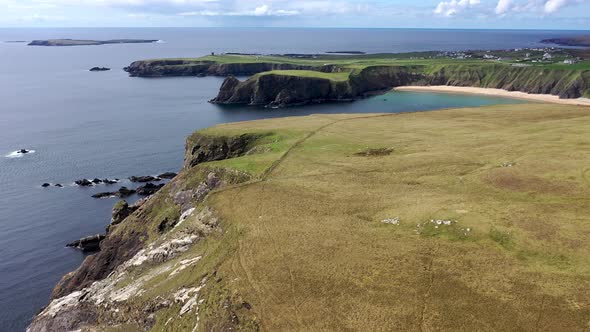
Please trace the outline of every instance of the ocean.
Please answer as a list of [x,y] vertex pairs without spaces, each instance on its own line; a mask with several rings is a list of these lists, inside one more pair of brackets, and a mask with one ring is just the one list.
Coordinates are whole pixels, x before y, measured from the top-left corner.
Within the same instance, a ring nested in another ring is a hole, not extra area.
[[[79,178],[126,178],[133,175],[152,175],[168,171],[178,171],[182,163],[185,137],[194,131],[218,123],[319,113],[406,112],[518,102],[514,100],[476,96],[402,92],[396,92],[351,103],[315,105],[274,110],[250,107],[224,107],[207,103],[216,94],[223,77],[150,79],[131,78],[121,69],[134,60],[167,57],[197,57],[215,52],[272,53],[319,53],[329,51],[362,51],[370,53],[436,50],[499,49],[540,46],[539,40],[585,32],[548,31],[428,30],[372,29],[312,29],[148,28],[110,29],[0,29],[0,247],[0,331],[23,331],[37,311],[47,304],[52,288],[64,274],[77,268],[84,258],[83,253],[63,247],[66,243],[84,236],[103,232],[110,219],[110,212],[115,199],[98,200],[90,197],[94,192],[105,191],[105,187],[79,188],[71,184]],[[101,39],[133,38],[160,39],[159,43],[68,47],[34,47],[5,41],[26,41],[52,38]],[[95,65],[114,69],[106,72],[88,72]],[[40,188],[46,182],[63,184],[64,188]],[[22,148],[35,151],[21,156],[13,153]]]

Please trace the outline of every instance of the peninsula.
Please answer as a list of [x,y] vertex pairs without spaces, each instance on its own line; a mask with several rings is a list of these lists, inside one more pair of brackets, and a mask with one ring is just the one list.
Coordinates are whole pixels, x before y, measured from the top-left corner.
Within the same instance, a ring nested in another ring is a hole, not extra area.
[[[455,86],[499,89],[534,94],[554,95],[562,99],[590,98],[590,61],[586,60],[589,56],[585,51],[547,48],[492,51],[450,52],[430,52],[391,54],[347,55],[307,55],[287,56],[239,55],[233,54],[215,55],[192,59],[161,59],[137,61],[124,68],[131,76],[144,77],[186,76],[227,76],[218,93],[210,102],[221,104],[237,104],[279,107],[302,104],[353,100],[401,86]],[[234,76],[251,76],[243,82]]]
[[590,35],[586,36],[570,37],[558,38],[548,39],[542,40],[542,43],[553,44],[563,46],[586,47],[590,47]]
[[179,175],[152,196],[131,206],[123,201],[115,205],[106,238],[100,238],[99,251],[58,282],[50,304],[37,315],[27,331],[318,331],[437,330],[460,331],[586,331],[590,307],[590,274],[590,226],[587,213],[590,203],[590,154],[580,152],[590,146],[590,107],[563,105],[521,104],[400,114],[326,114],[225,124],[196,132],[187,139],[184,168]]
[[111,44],[123,44],[146,43],[153,43],[159,40],[130,39],[101,40],[88,40],[66,39],[50,39],[48,40],[35,40],[29,43],[28,46],[91,46]]

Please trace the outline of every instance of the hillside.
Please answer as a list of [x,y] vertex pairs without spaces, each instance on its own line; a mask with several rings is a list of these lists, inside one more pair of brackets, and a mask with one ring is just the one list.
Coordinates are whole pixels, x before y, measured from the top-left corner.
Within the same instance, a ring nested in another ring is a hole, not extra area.
[[78,270],[66,276],[55,289],[53,302],[34,319],[29,331],[58,331],[84,328],[114,331],[320,330],[483,331],[587,331],[590,314],[590,228],[587,212],[590,208],[590,156],[581,152],[590,146],[590,115],[588,107],[527,104],[400,114],[320,115],[225,124],[198,132],[188,138],[184,170],[158,193],[133,210],[119,203],[101,252],[88,258]]
[[[564,59],[573,59],[573,53],[558,50],[553,53],[550,60],[543,60],[543,52],[529,53],[522,51],[505,51],[493,53],[477,52],[470,54],[453,55],[467,58],[459,59],[437,53],[409,54],[285,56],[223,55],[191,59],[165,59],[137,61],[124,69],[132,76],[147,77],[182,76],[229,76],[222,85],[218,95],[210,101],[220,104],[242,104],[278,107],[309,103],[340,101],[348,101],[404,85],[445,85],[501,89],[536,94],[550,94],[566,99],[590,97],[590,62],[584,61],[573,64],[563,64]],[[507,55],[520,56],[507,61],[497,60]],[[242,82],[231,76],[251,76]],[[496,59],[490,60],[483,57]]]

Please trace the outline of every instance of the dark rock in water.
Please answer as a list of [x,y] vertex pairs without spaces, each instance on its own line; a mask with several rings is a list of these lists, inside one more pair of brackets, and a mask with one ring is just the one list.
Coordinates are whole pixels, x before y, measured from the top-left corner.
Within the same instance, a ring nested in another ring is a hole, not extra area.
[[163,179],[172,179],[177,176],[177,173],[171,172],[168,172],[158,175],[158,178]]
[[22,154],[26,154],[30,152],[29,150],[23,149],[19,149],[21,150],[17,151],[17,153]]
[[97,234],[97,235],[85,237],[79,240],[77,240],[67,244],[66,247],[72,247],[81,250],[85,252],[91,252],[100,250],[100,243],[105,239],[105,235]]
[[55,184],[54,186],[59,188],[63,188],[63,185],[59,184]]
[[117,192],[103,192],[99,193],[92,195],[93,198],[97,198],[101,199],[102,198],[106,198],[117,197]]
[[49,183],[45,183],[41,185],[41,187],[46,188],[50,186],[50,184]]
[[151,176],[133,176],[128,179],[132,182],[137,182],[141,183],[150,182],[159,181],[162,179]]
[[135,189],[130,189],[126,187],[121,187],[118,191],[114,192],[103,192],[92,195],[93,198],[107,198],[116,197],[125,198],[130,196],[136,193]]
[[136,193],[136,190],[127,188],[127,187],[122,186],[118,191],[117,194],[118,197],[125,198],[130,196]]
[[154,194],[164,186],[164,184],[156,185],[151,182],[137,188],[137,194],[143,196],[148,196]]
[[83,179],[75,181],[75,184],[79,186],[92,186],[92,182],[87,179]]
[[96,178],[92,180],[92,183],[97,184],[101,184],[102,182],[102,180],[97,178]]
[[102,183],[103,183],[107,185],[115,184],[118,183],[118,180],[104,179],[103,178]]
[[100,71],[108,71],[112,69],[105,67],[94,67],[89,70],[89,71],[93,72]]

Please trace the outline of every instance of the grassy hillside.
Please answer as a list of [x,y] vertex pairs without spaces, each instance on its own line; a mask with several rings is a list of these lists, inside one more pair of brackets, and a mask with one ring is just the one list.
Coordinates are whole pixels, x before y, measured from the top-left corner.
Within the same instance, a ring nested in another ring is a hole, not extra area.
[[[139,232],[148,250],[188,234],[199,234],[200,239],[176,256],[164,256],[151,263],[132,265],[107,277],[107,285],[81,297],[79,311],[97,310],[98,315],[82,315],[89,326],[111,326],[113,330],[204,331],[232,329],[250,331],[316,330],[481,331],[587,331],[590,314],[590,223],[590,156],[582,152],[590,147],[590,109],[586,107],[528,104],[402,114],[320,115],[225,124],[201,131],[188,138],[186,167],[180,175],[114,231],[115,235],[130,238]],[[178,194],[202,187],[209,172],[215,172],[228,184],[211,192],[207,198],[193,198],[196,212],[180,225],[162,232],[162,224],[179,217],[181,208],[175,204]],[[199,163],[194,166],[190,159],[222,151],[231,158]],[[90,307],[94,294],[113,294],[115,300]],[[74,310],[66,306],[67,310],[47,320],[63,322]],[[179,296],[188,289],[198,294],[191,303],[193,295]]]

